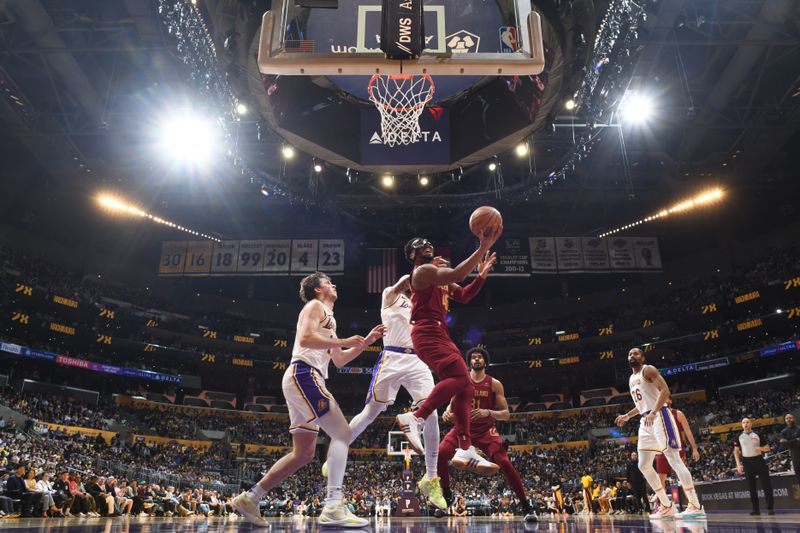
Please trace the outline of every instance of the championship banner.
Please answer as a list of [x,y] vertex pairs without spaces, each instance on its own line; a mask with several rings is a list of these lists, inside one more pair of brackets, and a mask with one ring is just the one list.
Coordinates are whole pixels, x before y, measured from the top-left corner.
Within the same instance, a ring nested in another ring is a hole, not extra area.
[[529,246],[531,258],[531,271],[534,273],[556,273],[558,269],[556,258],[555,238],[551,237],[529,237]]
[[581,240],[584,262],[584,267],[586,271],[610,271],[610,259],[607,244],[608,240],[590,237],[583,237]]
[[581,239],[573,237],[557,237],[556,242],[557,265],[559,272],[582,272],[584,268],[583,252],[581,246]]
[[528,245],[528,239],[511,237],[507,238],[501,237],[492,249],[497,253],[497,259],[493,269],[490,275],[495,276],[516,277],[523,276],[527,277],[531,274],[530,253]]
[[622,237],[613,237],[609,239],[608,247],[612,271],[630,271],[635,270],[636,266],[633,244],[634,239]]

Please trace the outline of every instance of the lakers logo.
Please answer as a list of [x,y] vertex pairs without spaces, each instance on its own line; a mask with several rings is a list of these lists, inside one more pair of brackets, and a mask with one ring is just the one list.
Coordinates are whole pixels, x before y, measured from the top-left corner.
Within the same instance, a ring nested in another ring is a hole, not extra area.
[[327,409],[328,407],[328,401],[324,399],[319,399],[317,402],[317,410],[319,411],[323,411]]

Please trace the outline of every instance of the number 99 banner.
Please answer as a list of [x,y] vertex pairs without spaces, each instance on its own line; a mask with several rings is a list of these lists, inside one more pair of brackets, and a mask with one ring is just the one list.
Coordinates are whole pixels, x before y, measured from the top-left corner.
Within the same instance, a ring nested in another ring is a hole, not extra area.
[[225,241],[218,243],[206,241],[169,241],[163,243],[159,269],[159,275],[186,276],[267,275],[303,275],[320,269],[329,274],[342,274],[344,269],[344,241],[340,239],[323,239],[319,240],[255,240]]

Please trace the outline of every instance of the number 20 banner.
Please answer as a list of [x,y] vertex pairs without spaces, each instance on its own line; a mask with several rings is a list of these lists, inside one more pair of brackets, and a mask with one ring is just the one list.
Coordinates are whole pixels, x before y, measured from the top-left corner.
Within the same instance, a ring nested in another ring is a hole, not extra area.
[[344,270],[344,241],[340,239],[323,239],[287,240],[253,240],[225,241],[218,243],[207,241],[168,241],[163,243],[159,267],[159,275],[174,276],[277,275],[302,275],[319,270],[332,274],[342,274]]

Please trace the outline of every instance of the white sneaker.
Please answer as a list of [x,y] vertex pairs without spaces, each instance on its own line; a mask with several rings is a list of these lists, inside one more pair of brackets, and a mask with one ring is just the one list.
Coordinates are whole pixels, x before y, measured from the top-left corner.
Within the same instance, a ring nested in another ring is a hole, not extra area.
[[340,503],[335,507],[331,507],[325,505],[318,519],[318,523],[322,526],[334,526],[358,528],[369,526],[369,520],[355,516],[344,504]]
[[232,500],[232,507],[244,516],[247,520],[253,524],[264,527],[268,527],[269,523],[260,516],[260,503],[255,497],[251,495],[249,491],[243,492]]
[[321,469],[321,473],[323,477],[327,478],[328,476],[328,466],[327,461],[325,461],[322,466]]
[[475,451],[474,445],[469,448],[467,449],[458,448],[455,454],[451,461],[452,466],[459,469],[473,471],[481,475],[491,475],[496,474],[499,470],[499,466],[487,460]]
[[662,505],[658,510],[650,514],[650,520],[661,520],[670,519],[674,518],[677,514],[676,506],[673,504],[667,507]]
[[423,421],[415,417],[412,412],[396,415],[396,421],[398,425],[403,432],[407,440],[413,449],[420,455],[425,455],[420,433],[420,427]]
[[676,513],[675,518],[678,519],[688,520],[695,519],[706,519],[706,513],[703,507],[698,508],[691,504],[689,504],[685,510],[679,513]]

